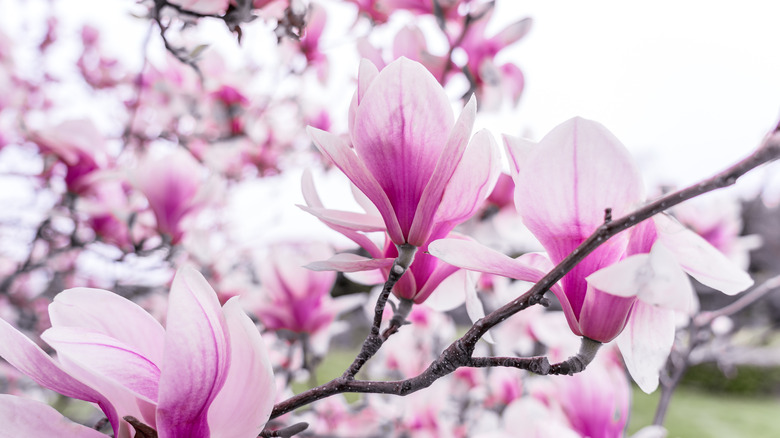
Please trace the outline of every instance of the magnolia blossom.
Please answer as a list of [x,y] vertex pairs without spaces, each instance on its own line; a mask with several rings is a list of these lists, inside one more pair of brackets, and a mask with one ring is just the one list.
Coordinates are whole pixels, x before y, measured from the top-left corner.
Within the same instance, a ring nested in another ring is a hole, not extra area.
[[[0,356],[41,385],[67,396],[98,404],[112,425],[116,438],[133,436],[131,427],[123,418],[130,415],[156,429],[159,437],[257,436],[270,415],[275,395],[274,377],[260,335],[253,323],[240,309],[239,302],[232,298],[221,309],[214,291],[200,274],[191,268],[182,268],[175,277],[171,288],[165,328],[139,306],[109,291],[84,288],[69,289],[56,296],[49,309],[52,327],[43,333],[42,339],[57,351],[58,360],[54,360],[33,342],[0,319]],[[28,424],[25,436],[35,437],[52,436],[35,424]],[[53,417],[44,407],[36,407],[42,417]]]
[[329,294],[336,280],[336,272],[316,272],[302,267],[307,263],[331,256],[333,252],[324,245],[312,244],[276,244],[269,249],[268,255],[259,266],[259,272],[262,288],[257,296],[256,303],[250,305],[262,323],[270,330],[289,330],[296,333],[315,334],[328,327],[341,309],[337,302]]
[[[532,21],[529,17],[510,24],[491,37],[486,37],[486,30],[495,9],[491,6],[489,10],[479,16],[476,20],[469,22],[464,35],[459,40],[459,46],[468,55],[466,66],[472,76],[476,86],[481,105],[488,108],[495,108],[499,106],[504,97],[508,95],[513,103],[517,102],[524,88],[524,76],[522,72],[516,65],[508,62],[498,67],[494,61],[495,56],[506,47],[515,43],[524,37],[530,29]],[[453,40],[451,44],[457,43]]]
[[[629,326],[620,344],[627,366],[642,389],[652,391],[657,385],[658,372],[672,346],[674,333],[674,310],[689,312],[693,301],[692,287],[683,270],[705,284],[729,294],[738,293],[753,284],[750,277],[697,235],[662,214],[608,240],[589,255],[550,289],[561,303],[572,333],[601,342],[609,342]],[[639,171],[624,146],[600,124],[576,117],[555,128],[537,145],[518,139],[506,138],[516,184],[515,203],[524,223],[546,249],[549,259],[537,254],[529,254],[513,259],[472,242],[449,240],[435,242],[428,247],[431,253],[457,266],[535,282],[576,248],[603,222],[607,207],[615,218],[628,213],[645,200],[644,189]]]
[[170,237],[173,244],[178,243],[183,237],[185,233],[185,227],[183,221],[189,216],[203,207],[210,199],[218,188],[216,181],[206,182],[204,175],[205,169],[186,151],[178,149],[166,155],[157,157],[146,157],[133,172],[130,179],[137,188],[145,195],[154,214],[156,219],[158,231]]
[[36,142],[44,153],[56,156],[66,167],[65,182],[69,191],[78,194],[84,193],[90,186],[90,178],[97,170],[105,168],[108,164],[108,158],[105,148],[105,139],[90,119],[75,119],[65,121],[56,125],[32,133],[31,139]]
[[379,212],[392,242],[397,245],[423,246],[435,232],[443,238],[442,229],[454,227],[458,220],[465,220],[464,213],[471,213],[481,202],[477,197],[463,196],[462,189],[471,194],[494,184],[495,178],[492,171],[496,149],[489,133],[478,134],[469,142],[477,105],[472,97],[456,122],[448,98],[433,76],[420,64],[400,57],[379,73],[373,64],[364,60],[360,66],[357,90],[350,109],[350,144],[338,136],[310,127],[309,132],[315,144],[371,201]]

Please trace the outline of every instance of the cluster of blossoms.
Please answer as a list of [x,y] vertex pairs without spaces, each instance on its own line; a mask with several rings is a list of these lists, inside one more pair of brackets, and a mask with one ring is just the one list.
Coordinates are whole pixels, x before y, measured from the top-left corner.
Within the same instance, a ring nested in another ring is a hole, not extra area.
[[[374,317],[391,328],[371,339],[380,346],[362,373],[377,381],[412,379],[425,373],[458,337],[453,310],[463,307],[473,323],[516,299],[568,257],[604,223],[630,213],[647,201],[639,169],[623,145],[602,124],[579,118],[565,121],[537,143],[509,136],[503,137],[510,173],[502,173],[502,150],[491,131],[473,131],[478,111],[517,102],[525,82],[515,63],[497,64],[496,55],[529,32],[530,19],[519,20],[488,37],[494,3],[475,0],[425,1],[351,1],[358,29],[363,19],[380,31],[398,14],[414,18],[384,48],[369,36],[356,43],[361,60],[344,132],[335,128],[326,104],[308,99],[329,88],[331,62],[323,41],[331,21],[324,6],[296,1],[185,0],[138,2],[160,31],[163,61],[146,61],[138,74],[105,52],[99,30],[89,25],[79,28],[82,49],[75,63],[86,90],[123,96],[114,124],[87,117],[51,117],[58,103],[48,98],[57,81],[53,76],[27,77],[17,73],[10,39],[0,32],[0,85],[17,84],[0,97],[0,154],[36,162],[30,171],[16,176],[50,197],[35,217],[29,252],[0,259],[0,356],[16,370],[3,370],[0,419],[10,436],[106,436],[100,431],[71,422],[49,406],[22,376],[66,397],[93,403],[100,411],[80,420],[86,424],[102,417],[115,436],[252,437],[305,420],[314,434],[330,436],[407,436],[424,437],[507,436],[618,437],[624,434],[630,409],[628,372],[643,391],[653,392],[673,344],[677,322],[699,310],[689,277],[732,296],[751,286],[743,251],[755,245],[738,235],[734,216],[709,223],[679,210],[677,216],[657,215],[608,239],[550,287],[561,311],[531,307],[489,330],[471,354],[519,358],[541,354],[564,364],[582,338],[589,353],[583,372],[563,379],[495,365],[456,367],[431,387],[402,398],[373,392],[351,404],[338,393],[302,412],[272,411],[293,397],[292,384],[317,386],[317,368],[331,344],[349,339],[349,329],[364,322],[365,294],[333,297],[346,282],[375,288],[381,305],[391,292],[391,307],[377,307]],[[312,172],[303,172],[301,209],[359,247],[289,237],[244,243],[226,214],[230,194],[252,182],[269,180],[303,166],[336,166],[351,182],[359,212],[327,208]],[[197,45],[199,36],[189,32],[201,20],[219,20],[249,46],[255,21],[274,24],[282,65],[271,68],[247,55],[237,70],[225,56]],[[43,59],[58,44],[58,21],[51,18],[39,50]],[[422,28],[428,19],[448,45],[441,53],[430,47]],[[455,88],[465,77],[463,107],[457,115],[444,87]],[[142,281],[118,272],[148,267]],[[650,427],[644,437],[661,436],[662,430]],[[91,275],[107,264],[106,275]]]

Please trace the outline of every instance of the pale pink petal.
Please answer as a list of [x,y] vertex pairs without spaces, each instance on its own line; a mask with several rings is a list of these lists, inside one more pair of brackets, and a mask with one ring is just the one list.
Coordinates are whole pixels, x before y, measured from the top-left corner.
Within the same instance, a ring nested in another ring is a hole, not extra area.
[[[54,327],[42,333],[42,339],[57,350],[58,354],[61,358],[66,357],[91,373],[114,381],[134,394],[156,402],[158,393],[158,383],[160,375],[159,367],[132,347],[104,334],[86,331],[80,328],[64,327]],[[99,388],[94,380],[90,380],[94,387]]]
[[[434,171],[445,149],[454,120],[449,100],[436,79],[420,64],[401,57],[383,69],[368,88],[356,111],[352,139],[357,154],[386,194],[405,237],[416,219],[415,212],[433,175],[440,175],[446,183],[462,153],[447,156],[446,160],[453,160],[452,170]],[[406,243],[406,238],[397,241],[398,236],[389,233],[396,244]],[[378,205],[387,223],[386,212]],[[424,242],[409,242],[419,247]],[[375,202],[371,194],[363,190]],[[429,222],[432,212],[426,216]],[[435,201],[441,196],[442,188]]]
[[215,292],[201,274],[190,267],[183,267],[177,272],[170,290],[165,339],[165,348],[160,380],[157,416],[158,433],[160,437],[206,437],[210,436],[206,415],[209,407],[224,383],[229,365],[229,344],[226,339],[225,328],[226,324]]
[[476,210],[480,208],[493,189],[500,173],[501,167],[501,159],[498,147],[491,134],[486,130],[481,130],[474,136],[446,187],[441,203],[435,214],[436,222],[450,222],[454,226],[472,216]]
[[[466,104],[454,126],[449,134],[446,145],[437,162],[436,167],[419,201],[412,226],[409,235],[409,243],[419,246],[429,239],[431,228],[431,222],[442,200],[443,194],[455,170],[461,161],[470,137],[476,115],[476,99],[473,95]],[[488,157],[481,157],[478,159],[488,159]]]
[[0,356],[17,369],[31,378],[40,385],[69,397],[87,401],[97,403],[109,419],[115,432],[119,430],[119,419],[113,405],[100,393],[73,377],[67,372],[39,347],[29,339],[5,321],[0,318]]
[[637,301],[634,307],[628,324],[621,335],[616,339],[627,368],[633,379],[644,392],[651,393],[657,388],[660,371],[665,364],[674,342],[675,326],[675,311],[660,308]]
[[422,54],[427,51],[427,45],[424,34],[417,26],[407,25],[400,29],[393,40],[393,58],[396,59],[401,57],[405,57],[418,62],[422,61]]
[[[298,206],[302,209],[309,212],[319,218],[326,225],[336,231],[344,235],[369,252],[372,257],[382,257],[382,251],[373,241],[364,234],[363,225],[359,223],[341,226],[327,221],[322,217],[318,216],[319,212],[324,211],[324,206],[318,194],[310,171],[307,168],[302,175],[302,190],[305,201],[308,207]],[[377,213],[372,216],[381,216],[375,206],[372,211]]]
[[463,304],[466,300],[466,295],[468,286],[467,277],[467,271],[459,269],[443,280],[442,280],[425,301],[425,305],[430,308],[439,312],[444,312],[452,310]]
[[541,279],[546,273],[537,269],[529,267],[512,258],[473,241],[459,239],[447,238],[432,242],[429,246],[429,253],[449,264],[465,269],[494,274],[527,281],[535,282]]
[[665,215],[656,215],[654,219],[658,233],[658,238],[673,255],[675,259],[686,272],[702,283],[729,295],[734,295],[750,287],[754,283],[748,273],[741,269],[699,235],[688,229],[673,219]]
[[595,122],[579,118],[574,118],[556,127],[529,153],[525,162],[521,164],[516,181],[516,206],[525,224],[547,249],[553,262],[560,261],[604,222],[605,208],[611,208],[614,217],[619,217],[644,200],[643,184],[637,167],[627,150],[606,128]]
[[507,26],[494,36],[491,39],[499,42],[501,46],[507,46],[517,41],[525,36],[530,31],[532,24],[532,18],[524,18]]
[[325,208],[318,194],[311,170],[307,168],[303,170],[301,184],[302,188],[302,192],[306,205],[312,208]]
[[537,143],[527,139],[512,136],[504,134],[503,138],[510,166],[510,172],[514,179],[516,179],[520,168],[524,166],[530,154],[538,145]]
[[505,429],[510,432],[511,436],[521,436],[531,438],[547,438],[551,437],[562,438],[582,438],[579,434],[570,428],[563,416],[555,415],[552,410],[534,397],[521,397],[508,405],[503,414]]
[[358,79],[357,100],[357,104],[360,105],[369,87],[377,77],[379,73],[379,71],[375,65],[370,61],[366,59],[361,59],[359,66]]
[[364,271],[346,272],[344,273],[345,277],[354,282],[359,284],[368,285],[375,285],[384,283],[387,279],[385,274],[383,273],[381,269],[373,269],[375,270]]
[[388,233],[392,238],[403,240],[403,234],[388,196],[363,163],[349,146],[342,139],[327,132],[308,126],[307,131],[317,147],[332,162],[343,171],[346,176],[373,202],[381,213],[386,225]]
[[93,429],[73,422],[65,417],[52,407],[41,402],[5,394],[0,394],[0,423],[2,427],[0,434],[5,437],[42,438],[60,437],[65,438],[107,438],[105,435]]
[[499,67],[501,75],[501,86],[511,97],[512,102],[516,105],[524,89],[525,83],[525,77],[521,69],[514,64],[510,63],[505,63]]
[[347,253],[341,253],[335,255],[329,259],[324,261],[318,261],[307,264],[306,267],[315,271],[320,271],[331,270],[343,272],[353,272],[371,270],[390,267],[394,263],[394,258],[373,259],[360,256],[355,254]]
[[156,319],[138,305],[112,292],[98,289],[82,288],[73,288],[56,295],[49,307],[49,315],[53,327],[73,327],[104,334],[132,347],[137,352],[159,366],[162,362],[164,343],[164,329]]
[[275,399],[276,388],[271,365],[261,336],[257,328],[241,309],[236,297],[227,302],[223,308],[230,340],[230,369],[226,380],[222,389],[212,403],[208,413],[209,428],[213,436],[254,437],[261,432],[270,415]]
[[374,232],[385,231],[385,225],[382,219],[379,217],[361,213],[328,209],[324,208],[300,206],[298,207],[313,215],[330,226],[341,227],[363,232]]
[[[514,259],[480,244],[472,241],[448,238],[435,241],[429,245],[428,249],[431,254],[452,265],[465,269],[494,274],[531,282],[536,282],[545,276],[546,272],[524,263],[522,258]],[[567,297],[559,284],[555,284],[550,289],[560,301],[569,321],[575,320],[571,306]],[[538,263],[538,259],[534,256],[534,261]]]
[[668,436],[668,432],[663,426],[653,425],[644,427],[632,435],[631,434],[631,438],[665,438]]
[[589,285],[610,294],[622,297],[636,296],[645,303],[688,313],[691,302],[691,296],[694,292],[689,280],[682,269],[669,251],[661,242],[657,242],[652,248],[650,253],[633,255],[617,263],[595,272],[586,278]]

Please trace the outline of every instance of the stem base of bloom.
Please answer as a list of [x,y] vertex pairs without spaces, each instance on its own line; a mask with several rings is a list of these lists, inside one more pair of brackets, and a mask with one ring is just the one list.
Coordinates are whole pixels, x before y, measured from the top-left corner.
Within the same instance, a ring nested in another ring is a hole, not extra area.
[[597,352],[603,344],[599,342],[586,337],[581,337],[581,344],[579,352],[574,356],[570,357],[566,360],[557,364],[552,365],[549,374],[568,375],[570,376],[585,370],[588,364],[590,364],[595,357]]

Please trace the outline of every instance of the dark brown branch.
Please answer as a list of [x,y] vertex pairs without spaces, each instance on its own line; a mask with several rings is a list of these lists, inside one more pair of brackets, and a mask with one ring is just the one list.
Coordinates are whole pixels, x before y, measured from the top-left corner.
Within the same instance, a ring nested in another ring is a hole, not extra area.
[[375,306],[373,322],[369,334],[362,345],[361,350],[353,362],[341,377],[349,380],[353,379],[365,363],[376,354],[386,338],[383,338],[380,334],[380,329],[385,307],[391,291],[393,287],[412,263],[417,248],[407,244],[398,246],[399,255],[390,270],[387,281],[386,281]]
[[287,427],[282,429],[274,430],[264,430],[260,433],[259,437],[266,438],[277,437],[286,438],[291,437],[297,434],[302,432],[308,428],[308,423],[304,422],[300,422]]

